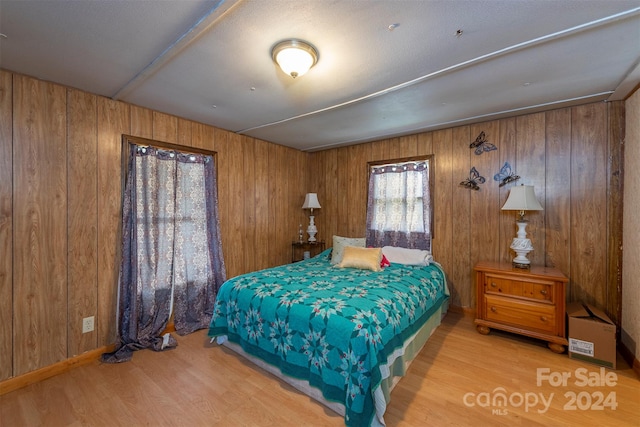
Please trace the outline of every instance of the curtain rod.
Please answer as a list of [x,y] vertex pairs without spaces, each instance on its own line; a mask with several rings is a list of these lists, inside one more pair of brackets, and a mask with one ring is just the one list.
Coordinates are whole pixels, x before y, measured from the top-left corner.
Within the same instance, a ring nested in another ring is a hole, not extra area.
[[140,145],[145,146],[151,146],[157,148],[169,149],[189,154],[199,154],[211,156],[214,156],[218,153],[215,151],[193,147],[189,147],[171,143],[165,142],[123,134],[122,137],[123,142],[130,144]]

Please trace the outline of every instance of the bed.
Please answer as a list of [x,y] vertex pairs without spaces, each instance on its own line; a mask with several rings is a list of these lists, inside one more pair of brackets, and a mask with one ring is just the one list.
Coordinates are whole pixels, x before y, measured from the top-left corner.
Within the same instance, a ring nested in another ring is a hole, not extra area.
[[331,263],[331,248],[313,258],[232,278],[223,284],[218,293],[208,335],[248,358],[342,415],[347,426],[384,425],[384,412],[394,385],[405,372],[409,362],[421,349],[446,312],[449,296],[444,272],[436,262],[430,262],[426,265],[406,265],[392,262],[379,272],[364,268],[342,268]]

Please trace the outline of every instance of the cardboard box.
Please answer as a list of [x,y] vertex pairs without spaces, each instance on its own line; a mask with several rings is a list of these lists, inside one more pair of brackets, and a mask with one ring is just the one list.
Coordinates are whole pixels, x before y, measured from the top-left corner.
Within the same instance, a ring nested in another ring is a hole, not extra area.
[[569,358],[582,360],[615,369],[616,365],[616,327],[613,321],[602,311],[590,305],[577,302],[572,302],[567,305],[569,353]]

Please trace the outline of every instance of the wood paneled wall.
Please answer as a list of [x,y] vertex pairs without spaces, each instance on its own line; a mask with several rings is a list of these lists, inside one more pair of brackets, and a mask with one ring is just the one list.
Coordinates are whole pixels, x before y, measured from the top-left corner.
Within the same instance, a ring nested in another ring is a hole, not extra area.
[[26,372],[57,362],[66,356],[67,294],[67,244],[66,221],[67,210],[66,113],[66,92],[64,88],[47,84],[33,79],[16,78],[13,89],[14,120],[13,137],[14,142],[13,161],[13,261],[14,369],[19,372]]
[[[475,304],[472,268],[480,260],[512,261],[514,254],[508,249],[516,233],[515,213],[500,211],[512,186],[522,184],[532,185],[545,211],[528,213],[529,223],[527,230],[535,249],[528,256],[532,263],[557,267],[570,278],[567,300],[580,300],[600,306],[614,319],[619,320],[620,305],[618,288],[621,256],[622,147],[624,135],[624,103],[615,102],[591,104],[497,120],[312,153],[310,161],[311,187],[317,191],[322,208],[316,214],[319,236],[330,242],[332,235],[362,237],[365,233],[367,178],[367,162],[434,153],[435,176],[434,191],[434,225],[433,255],[447,271],[453,305],[473,308]],[[507,161],[522,179],[501,189],[493,177]],[[479,191],[466,190],[458,184],[469,177],[470,167],[475,167],[486,180]],[[482,130],[489,141],[499,149],[476,156],[469,147]]]
[[[228,277],[290,262],[290,242],[297,237],[298,224],[309,222],[301,208],[305,192],[317,192],[323,209],[315,211],[320,238],[331,247],[331,235],[364,236],[368,161],[434,154],[435,171],[434,199],[435,219],[434,257],[446,268],[455,306],[474,307],[473,264],[481,259],[511,260],[509,245],[516,231],[514,214],[500,211],[510,187],[499,188],[492,177],[507,160],[522,178],[518,183],[533,184],[545,211],[529,213],[528,233],[536,249],[528,257],[535,263],[557,266],[571,279],[567,298],[584,300],[605,308],[614,319],[619,319],[618,278],[620,273],[621,229],[622,142],[624,135],[624,104],[598,103],[395,138],[308,154],[187,120],[0,70],[0,337],[0,381],[114,343],[121,212],[121,135],[125,134],[216,151],[223,248]],[[468,146],[482,130],[499,149],[476,157]],[[487,180],[478,193],[458,187],[474,165]],[[95,316],[96,331],[81,335],[82,317]]]
[[[150,110],[0,70],[0,288],[0,381],[44,367],[90,350],[113,344],[116,334],[115,317],[120,246],[121,210],[121,136],[127,134],[192,147],[206,148],[217,152],[219,203],[223,246],[227,277],[290,262],[291,241],[297,237],[298,224],[306,221],[302,206],[307,189],[305,172],[309,154]],[[95,315],[95,331],[81,334],[82,318]]]
[[13,306],[12,302],[13,294],[13,204],[12,200],[13,184],[12,166],[13,162],[12,145],[12,119],[13,115],[12,106],[12,76],[8,73],[0,72],[0,380],[7,378],[12,375],[13,329]]

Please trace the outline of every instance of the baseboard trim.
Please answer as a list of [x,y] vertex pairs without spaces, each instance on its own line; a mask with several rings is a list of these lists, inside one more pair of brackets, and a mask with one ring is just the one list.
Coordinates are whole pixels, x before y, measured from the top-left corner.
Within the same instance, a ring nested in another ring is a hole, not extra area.
[[[68,371],[72,369],[92,362],[100,358],[103,353],[113,352],[116,349],[114,344],[106,346],[86,352],[82,354],[56,363],[0,382],[0,396],[38,382],[52,377]],[[162,335],[175,332],[175,326],[172,320],[161,334]]]
[[462,314],[466,317],[470,317],[475,318],[476,311],[475,308],[469,307],[463,307],[454,305],[450,305],[448,310],[452,312]]
[[68,371],[76,367],[90,363],[98,359],[102,353],[114,351],[115,345],[110,345],[86,352],[82,354],[56,363],[0,382],[0,396],[27,386],[44,380]]
[[632,369],[640,380],[640,362],[631,351],[623,342],[619,342],[618,346],[618,350],[620,354],[623,358],[632,368]]

